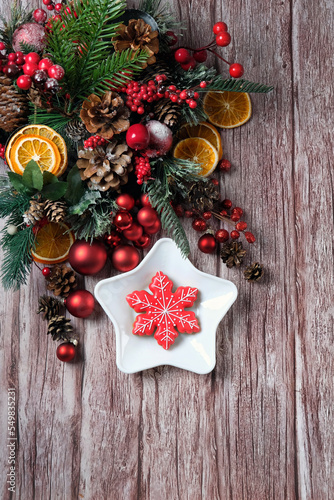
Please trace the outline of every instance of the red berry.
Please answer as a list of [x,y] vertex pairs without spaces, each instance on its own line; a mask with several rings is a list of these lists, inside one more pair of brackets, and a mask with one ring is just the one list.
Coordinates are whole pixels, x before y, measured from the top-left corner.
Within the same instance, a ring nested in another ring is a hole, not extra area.
[[216,44],[219,46],[224,47],[229,45],[231,41],[231,37],[229,33],[227,32],[221,32],[223,33],[219,33],[216,37]]
[[62,4],[60,3],[56,3],[54,7],[57,12],[60,12],[62,9]]
[[47,10],[52,11],[54,10],[54,8],[53,4],[49,4],[48,6],[47,4]]
[[211,183],[216,186],[220,185],[219,184],[219,181],[218,180],[213,178],[212,180],[211,178]]
[[194,69],[196,66],[196,62],[194,58],[192,56],[189,61],[185,63],[181,63],[181,67],[186,71],[191,70],[189,69]]
[[167,31],[166,34],[168,38],[168,40],[167,42],[169,46],[173,46],[174,45],[178,42],[178,38],[173,31]]
[[9,53],[8,56],[8,62],[15,62],[17,57],[16,54],[17,53]]
[[38,65],[40,61],[40,56],[35,52],[29,52],[25,57],[25,63],[32,63]]
[[16,58],[23,58],[24,56],[23,52],[19,51],[18,51],[14,54],[16,54]]
[[191,99],[189,102],[189,106],[191,109],[195,109],[197,106],[197,102],[195,100]]
[[53,67],[53,62],[48,58],[44,58],[40,60],[38,64],[38,68],[44,70],[48,71],[48,70],[52,65]]
[[150,135],[146,127],[142,124],[135,124],[130,126],[126,134],[126,141],[129,147],[136,150],[139,150],[147,148],[150,139]]
[[240,233],[236,230],[232,230],[234,231],[231,231],[231,238],[235,240],[236,240],[240,237]]
[[194,51],[193,54],[194,59],[198,62],[201,63],[205,62],[207,58],[207,51],[205,50],[202,50],[198,51]]
[[37,10],[36,8],[33,14],[33,17],[36,23],[44,24],[47,18],[47,12],[42,9],[38,8]]
[[179,97],[180,98],[183,100],[187,99],[188,95],[187,91],[185,90],[184,90],[180,92]]
[[44,267],[42,270],[42,272],[43,276],[47,278],[49,277],[51,273],[51,269],[48,267]]
[[175,60],[181,64],[184,64],[188,62],[191,58],[190,54],[188,50],[184,48],[179,48],[181,49],[176,50],[174,54],[174,56]]
[[226,159],[222,159],[219,163],[219,165],[218,166],[221,171],[225,171],[225,172],[229,171],[231,167],[231,163]]
[[227,211],[226,210],[222,210],[221,209],[220,214],[222,217],[226,217],[227,215]]
[[235,63],[230,65],[229,70],[230,75],[235,78],[239,78],[243,75],[244,71],[244,69],[242,65],[238,63]]
[[218,229],[215,234],[215,238],[218,242],[222,243],[228,241],[229,237],[229,234],[227,230],[223,229]]
[[4,51],[6,47],[4,43],[2,42],[0,42],[0,48],[1,52],[3,49]]
[[193,217],[194,213],[192,210],[185,210],[184,215],[186,218],[190,218]]
[[212,215],[211,211],[207,211],[202,214],[202,215],[205,220],[209,220],[212,216]]
[[26,75],[21,75],[17,80],[16,82],[18,87],[23,90],[27,90],[31,87],[32,83],[32,80],[30,76]]
[[194,230],[199,231],[203,231],[207,228],[207,224],[206,224],[205,220],[198,218],[196,219],[194,219],[193,223],[192,221],[192,226]]
[[205,81],[201,81],[200,83],[200,87],[202,88],[206,88],[207,84]]
[[217,22],[213,27],[213,32],[216,36],[217,35],[222,32],[226,32],[228,28],[227,27],[226,23],[222,22]]
[[240,220],[240,216],[238,212],[233,212],[231,216],[231,220],[234,222],[238,222]]
[[242,208],[238,207],[234,207],[236,208],[233,208],[233,212],[236,213],[238,213],[240,216],[240,218],[243,214],[243,212]]
[[254,243],[255,241],[256,240],[254,235],[250,232],[245,231],[247,232],[243,233],[245,234],[246,240],[250,243]]
[[25,75],[33,76],[35,74],[38,69],[38,68],[37,64],[29,63],[25,63],[22,68]]
[[64,78],[65,73],[64,69],[59,65],[52,65],[48,70],[48,76],[51,78],[53,78],[58,81],[62,80],[63,76]]
[[43,4],[48,6],[52,4],[52,0],[43,0]]
[[226,209],[230,209],[232,207],[232,203],[231,200],[227,199],[224,199],[222,202],[222,206]]
[[236,229],[239,231],[244,231],[247,227],[247,223],[245,221],[241,221],[236,224]]

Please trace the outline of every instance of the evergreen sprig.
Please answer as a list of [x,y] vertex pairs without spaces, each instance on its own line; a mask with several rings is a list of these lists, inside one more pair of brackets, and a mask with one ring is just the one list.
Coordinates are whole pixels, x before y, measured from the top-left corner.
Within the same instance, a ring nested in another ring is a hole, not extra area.
[[4,218],[9,217],[9,223],[17,225],[22,223],[22,218],[25,211],[29,208],[30,200],[30,196],[26,194],[15,191],[12,186],[7,176],[0,176],[0,217]]
[[[21,285],[25,284],[31,267],[32,260],[32,256],[31,252],[34,247],[34,236],[32,226],[29,226],[19,230],[16,234],[12,235],[5,233],[1,242],[4,252],[3,263],[2,261],[1,272],[2,283],[5,289],[13,288],[18,289]],[[4,230],[6,232],[7,225]]]
[[167,31],[177,31],[180,35],[183,28],[181,22],[177,21],[176,20],[168,4],[165,1],[162,5],[162,0],[142,0],[139,5],[139,9],[145,12],[154,18],[158,26],[159,32],[159,53],[168,53],[170,56],[170,49],[169,42],[170,40],[167,34],[166,35]]

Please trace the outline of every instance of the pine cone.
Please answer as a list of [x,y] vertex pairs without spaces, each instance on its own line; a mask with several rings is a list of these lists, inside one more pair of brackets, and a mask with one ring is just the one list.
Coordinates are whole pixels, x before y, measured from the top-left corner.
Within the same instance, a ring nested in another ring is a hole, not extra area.
[[128,183],[128,173],[132,171],[133,167],[131,161],[132,153],[125,142],[118,142],[115,138],[105,147],[99,146],[93,150],[85,149],[80,150],[78,156],[77,165],[79,169],[82,180],[89,180],[88,185],[91,189],[97,189],[101,191],[106,191],[111,188],[111,191],[118,190],[120,186]]
[[153,31],[149,24],[145,23],[143,19],[131,19],[127,26],[121,23],[117,29],[117,35],[113,39],[113,44],[116,52],[121,52],[130,48],[134,51],[136,51],[140,49],[145,51],[149,57],[143,67],[144,68],[148,65],[154,64],[156,60],[155,54],[158,54],[159,48],[158,31]]
[[249,281],[259,281],[262,277],[264,275],[264,271],[260,264],[256,262],[246,268],[244,272],[245,279]]
[[161,99],[155,104],[154,109],[154,113],[157,120],[172,128],[175,128],[181,115],[181,108],[178,104],[173,102],[168,99]]
[[64,219],[66,212],[66,210],[67,206],[65,202],[49,200],[45,202],[44,209],[44,213],[50,222],[62,222]]
[[85,125],[87,130],[91,133],[97,134],[106,139],[111,139],[114,134],[119,134],[126,131],[130,125],[129,119],[130,111],[124,104],[123,99],[115,92],[106,92],[101,98],[94,94],[92,94],[84,101],[80,112],[80,116]]
[[57,315],[51,319],[49,323],[48,328],[47,334],[52,336],[53,341],[63,340],[66,341],[71,341],[73,331],[73,327],[70,320],[62,316]]
[[217,186],[211,182],[202,181],[198,181],[191,185],[187,197],[187,202],[189,203],[190,207],[200,211],[201,212],[208,211],[212,210],[216,201],[218,201],[220,196],[218,186]]
[[31,200],[30,201],[30,206],[28,210],[24,213],[23,218],[25,223],[29,225],[34,225],[44,217],[45,215],[44,208],[45,204],[44,200],[42,203],[39,198],[38,200],[33,199]]
[[65,132],[66,134],[72,141],[77,142],[83,139],[87,136],[87,130],[84,123],[80,120],[76,119],[74,119],[69,122],[65,128]]
[[47,289],[53,292],[56,296],[67,297],[72,290],[77,286],[76,280],[76,276],[73,270],[65,264],[62,264],[54,266],[48,279],[49,282],[47,286]]
[[27,118],[29,113],[28,100],[25,94],[19,93],[14,86],[11,79],[2,74],[0,77],[0,128],[7,132],[11,132],[28,122]]
[[49,321],[54,317],[59,315],[61,303],[58,299],[48,296],[44,295],[39,298],[39,308],[37,312],[38,314],[43,313],[43,318]]
[[221,258],[228,268],[235,266],[239,267],[241,264],[246,253],[246,252],[243,248],[242,242],[234,241],[227,242],[222,246],[221,253]]

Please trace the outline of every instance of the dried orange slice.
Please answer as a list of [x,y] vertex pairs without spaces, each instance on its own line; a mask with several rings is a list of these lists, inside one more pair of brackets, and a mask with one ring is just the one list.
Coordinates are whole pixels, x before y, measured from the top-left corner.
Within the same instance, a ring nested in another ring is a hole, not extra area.
[[64,223],[49,222],[49,223],[39,229],[36,236],[36,243],[35,248],[32,252],[33,259],[37,262],[44,264],[54,264],[62,262],[66,260],[68,256],[70,248],[74,241],[74,235],[70,230],[69,226]]
[[181,127],[178,133],[178,137],[180,140],[191,137],[198,137],[203,138],[209,141],[218,151],[219,159],[221,159],[223,154],[222,142],[220,134],[218,130],[214,126],[207,122],[200,122],[199,124],[195,125],[186,124]]
[[12,147],[9,154],[9,160],[8,164],[11,170],[22,175],[28,163],[32,160],[36,161],[36,162],[42,171],[48,171],[55,174],[59,169],[61,159],[59,151],[55,143],[48,139],[35,135],[26,135],[24,134],[17,138]]
[[203,107],[204,111],[207,115],[210,122],[215,125],[222,128],[235,128],[240,126],[247,122],[250,119],[252,110],[251,101],[249,95],[246,93],[226,91],[218,92],[214,91],[210,91],[204,96]]
[[211,174],[217,166],[219,159],[218,151],[208,140],[201,138],[195,137],[193,138],[188,138],[181,141],[177,144],[174,150],[174,157],[181,159],[190,160],[201,165],[202,169],[198,175],[205,177]]
[[6,152],[7,163],[10,156],[10,152],[12,147],[18,138],[22,136],[23,134],[28,135],[35,135],[47,138],[56,144],[60,154],[61,160],[58,172],[55,175],[59,176],[63,174],[67,167],[68,158],[67,155],[67,149],[65,141],[61,135],[57,133],[54,129],[45,125],[40,125],[37,124],[33,125],[28,125],[22,128],[15,134],[11,137],[7,145]]

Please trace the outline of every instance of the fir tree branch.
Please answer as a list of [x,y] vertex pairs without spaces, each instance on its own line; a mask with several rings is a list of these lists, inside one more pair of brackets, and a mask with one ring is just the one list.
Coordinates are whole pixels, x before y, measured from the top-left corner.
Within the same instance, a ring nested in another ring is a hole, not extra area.
[[[4,234],[1,242],[4,252],[4,256],[1,269],[1,275],[2,283],[5,289],[13,288],[18,289],[20,285],[25,284],[31,267],[32,259],[31,252],[34,246],[34,235],[31,225],[20,230],[14,235]],[[6,231],[6,225],[4,232]]]

